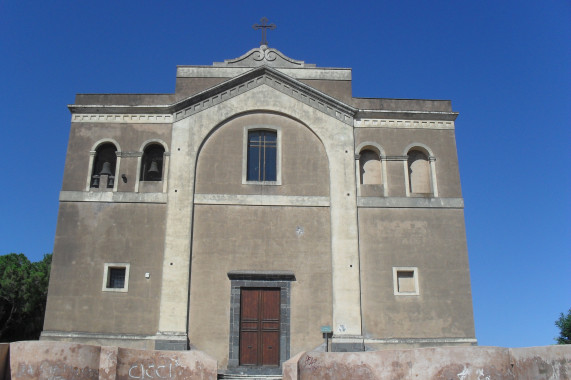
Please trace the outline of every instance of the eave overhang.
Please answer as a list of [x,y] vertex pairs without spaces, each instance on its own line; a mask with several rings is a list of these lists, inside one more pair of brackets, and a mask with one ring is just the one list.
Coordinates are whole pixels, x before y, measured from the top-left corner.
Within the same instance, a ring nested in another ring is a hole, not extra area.
[[379,110],[359,109],[355,115],[355,119],[369,118],[386,119],[422,120],[431,120],[454,121],[460,113],[451,111],[409,111],[405,110],[401,111],[389,110]]

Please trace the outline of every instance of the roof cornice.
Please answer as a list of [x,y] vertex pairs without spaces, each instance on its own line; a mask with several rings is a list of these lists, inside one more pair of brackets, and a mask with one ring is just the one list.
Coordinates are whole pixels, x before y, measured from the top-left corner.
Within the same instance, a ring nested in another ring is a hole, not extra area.
[[326,94],[274,68],[265,65],[253,69],[203,91],[171,104],[143,105],[68,105],[69,110],[74,114],[104,114],[108,115],[123,114],[172,115],[172,120],[176,122],[227,100],[264,84],[347,124],[352,126],[354,119],[373,118],[436,120],[455,121],[459,112],[447,111],[384,110],[380,109],[358,109]]
[[307,85],[273,68],[264,65],[253,69],[245,73],[214,86],[208,89],[172,104],[162,105],[142,105],[138,106],[124,105],[68,105],[69,110],[73,113],[106,114],[137,114],[141,113],[150,114],[172,114],[177,121],[190,116],[264,84],[296,99],[333,117],[351,126],[357,109]]
[[460,113],[452,111],[435,111],[401,110],[385,110],[363,109],[359,109],[355,115],[355,119],[368,118],[383,118],[392,119],[437,120],[454,121]]

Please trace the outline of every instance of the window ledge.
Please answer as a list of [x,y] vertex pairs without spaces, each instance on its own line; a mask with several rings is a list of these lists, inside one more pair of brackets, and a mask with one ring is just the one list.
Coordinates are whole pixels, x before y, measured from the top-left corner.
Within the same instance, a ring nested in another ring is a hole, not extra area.
[[275,186],[279,186],[281,185],[281,181],[246,181],[242,183],[245,185],[258,185]]

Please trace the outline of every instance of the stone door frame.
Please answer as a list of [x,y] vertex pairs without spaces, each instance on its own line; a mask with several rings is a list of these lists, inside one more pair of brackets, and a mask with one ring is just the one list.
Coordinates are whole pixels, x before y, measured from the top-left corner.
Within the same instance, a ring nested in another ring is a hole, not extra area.
[[[281,374],[282,364],[290,357],[290,316],[291,282],[296,280],[293,272],[287,271],[229,271],[228,276],[231,282],[230,326],[228,373],[269,374]],[[280,358],[278,367],[265,367],[239,366],[240,321],[240,304],[241,288],[280,288]]]

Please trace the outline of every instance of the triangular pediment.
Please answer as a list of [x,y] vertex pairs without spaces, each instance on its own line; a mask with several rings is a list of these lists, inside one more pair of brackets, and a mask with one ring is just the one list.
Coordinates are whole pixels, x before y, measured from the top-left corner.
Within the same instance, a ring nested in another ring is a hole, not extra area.
[[210,88],[171,104],[139,105],[85,105],[77,104],[68,106],[71,112],[78,115],[83,114],[95,115],[89,119],[97,119],[96,115],[107,114],[111,116],[104,120],[115,120],[111,115],[122,115],[159,114],[170,121],[178,121],[261,86],[265,85],[279,92],[287,95],[302,103],[310,106],[348,125],[353,125],[354,117],[359,110],[271,67],[265,65],[253,69]]
[[277,70],[267,66],[261,66],[204,91],[180,101],[172,105],[172,111],[175,121],[181,120],[205,109],[214,106],[259,86],[266,85],[320,111],[349,125],[353,125],[353,119],[357,109],[323,93]]

